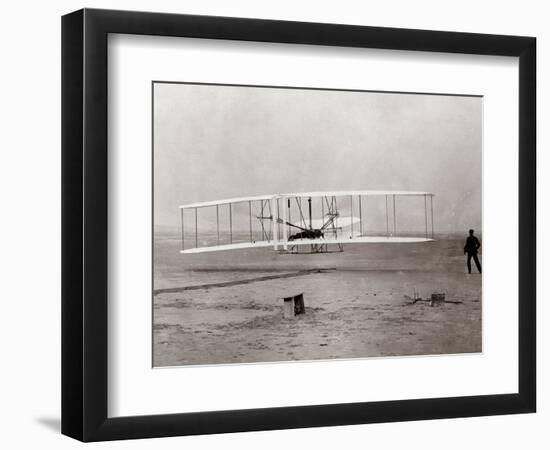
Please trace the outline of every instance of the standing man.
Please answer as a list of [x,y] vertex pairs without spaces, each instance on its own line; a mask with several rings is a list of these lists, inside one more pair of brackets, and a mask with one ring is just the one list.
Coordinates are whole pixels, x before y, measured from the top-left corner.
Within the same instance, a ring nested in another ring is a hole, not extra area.
[[478,239],[474,234],[474,229],[469,229],[469,235],[466,240],[466,243],[464,247],[464,254],[468,253],[467,254],[467,263],[468,273],[471,274],[471,259],[473,258],[477,268],[480,274],[482,273],[481,265],[479,261],[477,256],[478,250],[481,246],[481,245]]

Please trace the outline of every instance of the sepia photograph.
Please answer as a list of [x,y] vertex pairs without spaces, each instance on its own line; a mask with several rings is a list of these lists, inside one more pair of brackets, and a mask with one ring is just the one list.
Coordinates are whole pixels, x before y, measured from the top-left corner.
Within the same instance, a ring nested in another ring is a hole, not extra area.
[[[251,9],[249,4],[174,7],[108,10],[94,7],[43,14],[31,22],[40,33],[15,33],[18,68],[7,92],[10,115],[22,117],[21,127],[11,120],[6,155],[21,159],[23,172],[6,163],[8,209],[6,243],[13,248],[7,264],[21,273],[9,275],[7,305],[15,307],[6,322],[8,374],[8,441],[26,444],[64,439],[65,444],[150,439],[168,447],[200,441],[213,448],[273,448],[311,446],[327,448],[365,440],[376,446],[432,449],[451,439],[457,449],[495,446],[537,448],[545,418],[537,407],[545,398],[537,388],[541,330],[537,318],[541,248],[540,171],[537,124],[541,38],[550,36],[542,17],[523,7],[501,11],[479,5],[449,11],[400,1],[400,5],[316,8],[293,2],[291,8]],[[35,274],[29,301],[22,297],[29,282],[29,256],[49,258]],[[13,387],[21,380],[24,393],[31,389],[32,406]],[[51,54],[52,63],[37,77],[35,67]],[[49,180],[54,203],[45,197]],[[51,157],[58,146],[61,158]]]
[[481,353],[482,348],[482,176],[483,96],[348,90],[297,87],[230,85],[159,81],[152,83],[153,237],[153,332],[153,367],[281,362]]

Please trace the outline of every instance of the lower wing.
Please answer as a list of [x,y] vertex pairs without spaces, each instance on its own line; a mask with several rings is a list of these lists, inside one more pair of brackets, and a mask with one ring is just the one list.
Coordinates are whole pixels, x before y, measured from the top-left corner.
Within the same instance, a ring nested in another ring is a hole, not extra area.
[[314,245],[347,244],[351,243],[364,244],[373,244],[377,243],[394,244],[419,243],[433,241],[433,239],[417,237],[375,236],[362,236],[346,237],[310,239],[297,239],[290,241],[265,241],[245,242],[212,246],[208,246],[181,250],[180,253],[185,254],[190,254],[223,251],[273,247],[274,250],[283,250],[289,247],[295,246]]

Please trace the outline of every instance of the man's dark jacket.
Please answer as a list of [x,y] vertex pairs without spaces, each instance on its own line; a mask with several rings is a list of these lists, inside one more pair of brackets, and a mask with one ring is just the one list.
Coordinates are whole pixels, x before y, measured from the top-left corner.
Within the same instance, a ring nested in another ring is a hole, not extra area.
[[473,236],[468,236],[464,248],[464,252],[466,253],[473,254],[477,254],[477,250],[481,245],[477,237]]

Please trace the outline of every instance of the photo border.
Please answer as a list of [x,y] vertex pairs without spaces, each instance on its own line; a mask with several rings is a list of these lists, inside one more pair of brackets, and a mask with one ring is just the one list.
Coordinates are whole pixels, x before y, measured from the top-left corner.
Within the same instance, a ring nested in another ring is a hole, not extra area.
[[[62,433],[83,441],[92,441],[342,425],[535,412],[536,408],[536,38],[526,37],[388,28],[254,19],[84,9],[62,17]],[[519,57],[519,233],[521,237],[519,249],[518,327],[519,343],[519,384],[517,393],[457,397],[285,407],[109,418],[107,414],[108,385],[107,330],[108,306],[107,285],[107,98],[107,38],[109,33],[300,44]]]

